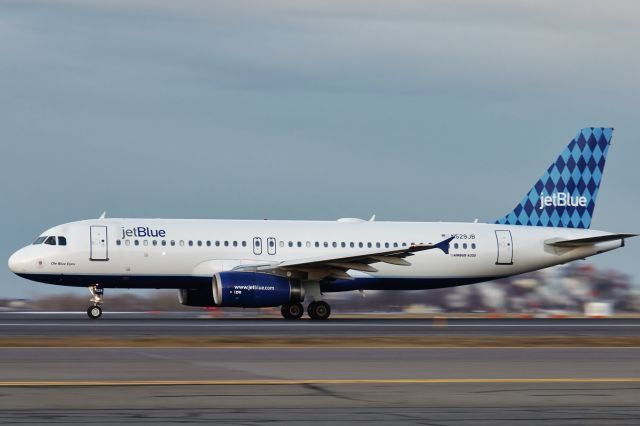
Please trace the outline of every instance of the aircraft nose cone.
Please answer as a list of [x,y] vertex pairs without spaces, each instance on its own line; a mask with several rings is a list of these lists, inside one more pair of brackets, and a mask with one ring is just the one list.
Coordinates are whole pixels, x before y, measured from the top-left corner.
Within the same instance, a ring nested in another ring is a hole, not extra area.
[[9,259],[8,262],[8,266],[11,271],[15,273],[17,273],[21,272],[23,265],[24,261],[20,258],[22,257],[19,252],[15,252]]

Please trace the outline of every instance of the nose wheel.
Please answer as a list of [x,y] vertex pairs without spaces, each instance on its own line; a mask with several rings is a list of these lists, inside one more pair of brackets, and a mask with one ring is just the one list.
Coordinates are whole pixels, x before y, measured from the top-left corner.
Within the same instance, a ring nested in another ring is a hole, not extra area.
[[92,295],[90,301],[92,304],[87,310],[87,315],[92,319],[97,319],[101,317],[102,313],[102,309],[100,306],[103,302],[104,289],[98,286],[99,285],[89,286],[89,290]]
[[92,306],[87,309],[87,315],[92,319],[99,319],[102,314],[102,310],[99,306],[95,305],[97,306]]

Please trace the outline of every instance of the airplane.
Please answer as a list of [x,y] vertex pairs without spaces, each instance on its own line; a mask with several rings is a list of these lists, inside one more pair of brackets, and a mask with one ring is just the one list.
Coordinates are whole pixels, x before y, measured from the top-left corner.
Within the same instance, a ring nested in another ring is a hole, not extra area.
[[38,282],[66,286],[87,287],[93,295],[86,314],[92,319],[101,318],[104,288],[153,289],[177,289],[181,304],[200,307],[280,307],[284,319],[300,319],[305,313],[303,302],[308,301],[306,312],[312,320],[327,320],[332,308],[322,297],[327,293],[361,290],[427,290],[489,281],[569,262],[624,247],[626,239],[637,234],[604,232],[589,229],[614,128],[590,127],[581,130],[510,213],[490,223],[420,222],[388,222],[347,218],[330,221],[141,219],[100,218],[66,223],[46,230],[31,244],[15,252],[7,262],[10,270],[21,277]]

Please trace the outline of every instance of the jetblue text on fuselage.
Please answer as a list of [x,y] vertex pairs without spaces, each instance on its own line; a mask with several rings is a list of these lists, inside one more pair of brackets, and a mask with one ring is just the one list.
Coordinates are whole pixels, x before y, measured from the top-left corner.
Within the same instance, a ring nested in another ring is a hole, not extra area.
[[153,228],[138,226],[140,227],[126,228],[122,227],[122,239],[129,237],[153,237],[162,238],[166,237],[166,231],[163,229],[151,229]]
[[542,192],[540,195],[540,204],[539,209],[543,210],[545,206],[566,207],[587,207],[587,197],[583,196],[572,196],[568,193],[554,193],[551,195],[544,195]]

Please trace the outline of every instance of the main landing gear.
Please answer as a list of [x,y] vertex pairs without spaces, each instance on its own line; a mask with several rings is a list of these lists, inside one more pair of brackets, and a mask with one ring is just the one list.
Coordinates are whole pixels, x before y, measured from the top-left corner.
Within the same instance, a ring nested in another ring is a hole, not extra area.
[[97,319],[101,317],[102,313],[102,309],[100,306],[103,302],[104,289],[98,286],[99,285],[89,286],[89,290],[92,295],[90,301],[92,304],[87,310],[87,315],[92,319]]
[[[308,305],[307,310],[309,317],[313,320],[325,320],[330,317],[331,310],[330,305],[323,301],[314,301]],[[301,303],[291,303],[282,305],[281,310],[282,316],[286,319],[300,319],[304,313],[304,309]]]
[[300,319],[304,313],[304,308],[301,303],[297,303],[284,304],[281,308],[281,312],[282,316],[286,319]]
[[328,319],[331,313],[331,309],[329,304],[323,301],[315,301],[310,303],[307,309],[307,313],[312,320],[324,320]]

